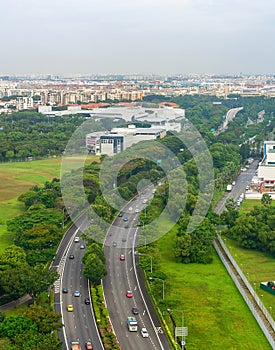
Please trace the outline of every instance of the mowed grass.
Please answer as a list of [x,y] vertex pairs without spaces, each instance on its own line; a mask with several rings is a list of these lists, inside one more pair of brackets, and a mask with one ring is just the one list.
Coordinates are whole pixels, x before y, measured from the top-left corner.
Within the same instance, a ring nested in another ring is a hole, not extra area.
[[[173,253],[175,232],[170,232],[158,241],[159,248],[161,252],[159,260],[162,270],[169,278],[167,282],[169,286],[166,291],[166,300],[171,309],[175,309],[172,314],[177,326],[181,326],[181,310],[184,310],[184,325],[188,327],[188,335],[186,338],[186,348],[189,350],[219,350],[223,349],[234,350],[245,349],[249,350],[254,349],[260,349],[265,350],[271,348],[263,334],[217,255],[214,256],[214,260],[212,264],[203,265],[199,264],[182,264],[176,262]],[[172,324],[166,312],[165,319],[172,332]]]
[[[12,238],[6,231],[6,225],[7,221],[22,213],[24,208],[22,203],[16,199],[23,193],[27,192],[33,185],[43,185],[46,181],[50,181],[54,178],[60,178],[61,165],[62,161],[66,172],[66,165],[70,164],[70,163],[76,166],[78,164],[82,165],[83,161],[83,157],[73,157],[65,159],[57,158],[52,158],[43,160],[24,162],[4,163],[0,165],[0,243],[0,251],[12,243]],[[86,158],[86,162],[96,161],[99,158],[90,156]]]

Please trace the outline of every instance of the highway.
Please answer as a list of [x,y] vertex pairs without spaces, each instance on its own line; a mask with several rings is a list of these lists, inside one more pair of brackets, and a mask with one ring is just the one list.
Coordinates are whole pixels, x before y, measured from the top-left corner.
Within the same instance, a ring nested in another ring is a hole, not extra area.
[[[152,189],[148,189],[143,192],[143,196],[139,196],[127,204],[122,213],[123,216],[118,216],[110,227],[105,243],[105,247],[106,265],[108,274],[103,280],[103,285],[106,303],[108,308],[111,322],[117,338],[122,349],[132,350],[143,350],[170,349],[169,345],[161,329],[160,324],[150,303],[147,305],[149,299],[145,292],[145,288],[144,283],[140,286],[136,275],[135,260],[136,258],[134,246],[138,231],[137,225],[138,219],[138,214],[135,210],[141,210],[144,205],[143,201],[152,197]],[[131,307],[137,307],[140,313],[136,316],[138,323],[138,332],[130,332],[127,327],[127,316],[133,316]],[[143,338],[140,333],[141,327],[146,327],[149,334],[149,338]],[[132,298],[126,298],[126,290],[130,290],[134,293]],[[125,254],[125,260],[120,260],[120,254]],[[116,246],[113,246],[113,242],[116,242]]]
[[245,191],[246,186],[249,185],[255,173],[258,166],[258,161],[254,161],[245,172],[241,172],[237,177],[235,180],[236,184],[232,187],[232,191],[225,194],[222,199],[217,205],[215,209],[215,212],[220,215],[226,208],[225,209],[226,199],[231,198],[235,201],[237,201],[242,193],[246,192]]
[[[59,337],[63,343],[62,350],[71,350],[70,341],[79,341],[83,349],[86,341],[92,341],[94,350],[102,350],[104,349],[96,324],[93,311],[91,304],[87,305],[84,302],[85,298],[90,298],[88,283],[87,279],[83,276],[83,264],[81,260],[83,256],[85,249],[80,249],[80,245],[84,243],[80,237],[80,242],[74,243],[74,236],[80,236],[81,232],[74,224],[68,230],[63,239],[60,245],[55,259],[51,268],[57,268],[60,274],[60,278],[55,282],[54,289],[55,311],[61,314],[62,319],[61,321],[64,326],[59,333]],[[67,305],[72,304],[75,309],[71,312],[67,311]],[[74,294],[75,289],[80,291],[80,296],[75,298]],[[63,288],[67,288],[69,293],[62,293]],[[86,222],[82,216],[76,220]],[[68,258],[72,254],[74,259]]]

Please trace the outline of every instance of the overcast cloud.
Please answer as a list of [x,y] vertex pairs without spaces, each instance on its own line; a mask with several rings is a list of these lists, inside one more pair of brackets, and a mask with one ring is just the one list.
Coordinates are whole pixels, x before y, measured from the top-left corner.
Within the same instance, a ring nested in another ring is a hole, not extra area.
[[275,0],[256,1],[251,0],[140,0],[136,2],[129,0],[74,0],[49,0],[45,1],[23,0],[0,1],[1,54],[0,59],[0,74],[48,73],[61,74],[94,73],[255,73],[274,73],[275,51]]

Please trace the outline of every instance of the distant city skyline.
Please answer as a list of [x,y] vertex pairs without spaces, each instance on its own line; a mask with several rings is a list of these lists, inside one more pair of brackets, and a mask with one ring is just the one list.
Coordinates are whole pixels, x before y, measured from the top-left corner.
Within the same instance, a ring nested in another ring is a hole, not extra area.
[[275,74],[275,2],[271,0],[258,1],[254,0],[172,0],[168,1],[156,0],[134,2],[127,0],[108,0],[103,3],[98,0],[78,0],[48,0],[37,3],[33,0],[13,0],[6,2],[0,0],[1,19],[0,26],[2,35],[1,40],[0,75],[39,74],[73,75],[80,74],[170,74],[176,73],[189,74]]

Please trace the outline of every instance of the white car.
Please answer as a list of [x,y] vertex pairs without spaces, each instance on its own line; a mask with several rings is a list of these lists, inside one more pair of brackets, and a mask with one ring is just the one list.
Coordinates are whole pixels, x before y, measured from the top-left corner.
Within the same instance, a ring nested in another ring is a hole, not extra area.
[[80,241],[80,237],[75,237],[74,242],[79,242]]
[[141,334],[143,338],[149,337],[149,336],[148,332],[146,328],[142,328],[141,330]]

